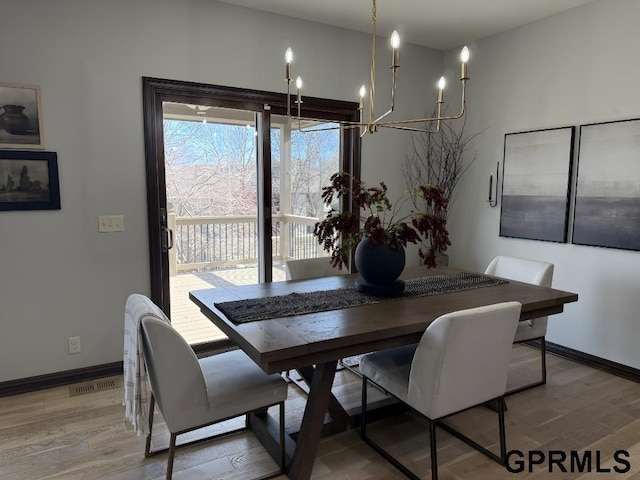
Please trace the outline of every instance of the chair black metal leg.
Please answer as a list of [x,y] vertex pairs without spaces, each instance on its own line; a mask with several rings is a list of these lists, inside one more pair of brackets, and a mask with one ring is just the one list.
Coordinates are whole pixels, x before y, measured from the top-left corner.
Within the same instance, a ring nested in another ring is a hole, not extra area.
[[367,378],[363,376],[362,388],[361,431],[360,433],[361,439],[377,452],[390,463],[405,475],[412,480],[422,480],[414,474],[391,455],[366,435],[367,399]]
[[541,353],[542,375],[542,384],[546,384],[547,380],[546,361],[546,341],[545,337],[541,337]]
[[363,376],[360,372],[351,366],[347,364],[343,361],[345,359],[339,359],[337,364],[341,367],[340,370],[345,369],[346,369],[357,376],[362,378]]
[[436,438],[436,434],[435,423],[432,419],[428,419],[429,427],[430,449],[431,460],[432,480],[437,480],[438,477],[437,472],[437,457]]
[[145,454],[145,458],[151,456],[151,443],[152,433],[153,421],[155,405],[155,400],[152,394],[150,399],[149,422],[149,431],[146,439]]
[[[494,453],[445,423],[441,420],[433,420],[425,416],[417,410],[411,409],[416,413],[420,415],[428,421],[431,459],[432,480],[437,480],[437,462],[436,425],[458,438],[489,458],[504,466],[506,463],[506,438],[505,417],[506,403],[503,395],[490,401],[495,402],[499,425],[500,447],[500,454],[499,456]],[[367,397],[367,378],[363,376],[362,393],[361,430],[360,435],[362,440],[370,446],[405,475],[412,480],[419,480],[421,479],[366,435]]]
[[501,465],[505,465],[506,461],[506,437],[504,416],[505,408],[505,404],[504,397],[500,397],[496,399],[500,434],[500,457],[491,451],[455,429],[449,425],[440,420],[433,421],[444,430],[461,440],[478,451]]
[[506,448],[506,439],[505,418],[504,419],[505,412],[505,400],[502,396],[498,401],[499,409],[498,414],[499,424],[500,446],[500,455],[504,465],[507,460],[506,455],[507,455]]
[[285,406],[284,401],[279,404],[280,428],[279,432],[281,451],[280,465],[281,473],[285,471],[286,462],[285,457]]
[[547,383],[546,362],[546,342],[545,337],[540,337],[541,365],[541,380],[528,384],[509,390],[505,393],[505,396],[511,395],[537,386],[543,385]]
[[363,376],[362,379],[362,391],[361,396],[362,400],[361,411],[361,438],[364,439],[366,435],[366,423],[367,401],[367,378]]
[[172,474],[174,459],[176,443],[176,439],[177,435],[172,433],[170,437],[170,442],[168,459],[166,480],[172,480]]
[[[244,431],[251,426],[251,419],[250,414],[245,414],[245,427],[238,428],[207,437],[197,439],[177,445],[177,435],[191,431],[208,425],[202,425],[194,429],[186,430],[176,433],[170,432],[169,447],[151,451],[151,444],[153,421],[155,406],[155,399],[152,394],[150,400],[149,423],[149,432],[146,439],[145,453],[145,457],[149,457],[168,452],[168,456],[166,480],[171,480],[174,462],[175,452],[179,448],[197,444],[207,442]],[[279,468],[277,472],[265,475],[255,480],[266,480],[280,476],[285,473],[286,467],[285,428],[285,401],[279,403],[280,421],[279,427],[280,449],[280,458],[275,460]],[[267,407],[259,410],[266,412]]]

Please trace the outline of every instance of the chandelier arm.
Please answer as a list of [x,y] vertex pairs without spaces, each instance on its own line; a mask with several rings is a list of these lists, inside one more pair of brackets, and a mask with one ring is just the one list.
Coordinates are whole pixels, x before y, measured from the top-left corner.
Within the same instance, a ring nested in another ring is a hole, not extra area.
[[291,79],[289,78],[286,79],[287,85],[287,116],[290,117],[291,117],[291,106],[290,91],[290,87]]
[[384,126],[397,125],[418,123],[422,123],[438,121],[444,121],[460,119],[464,115],[463,111],[461,114],[453,116],[437,117],[431,117],[415,119],[407,120],[394,120],[385,122],[381,122],[376,125],[380,126]]
[[322,123],[337,123],[349,128],[354,128],[358,127],[367,126],[368,124],[364,122],[353,121],[349,120],[333,120],[325,118],[310,117],[302,116],[289,116],[290,119],[299,122],[305,120],[317,122]]
[[[305,133],[309,133],[313,132],[343,129],[347,130],[352,129],[365,127],[365,134],[367,130],[368,124],[350,121],[333,121],[325,119],[307,117],[296,118],[298,117],[290,117],[298,122],[298,131]],[[310,127],[312,128],[303,127],[301,121],[303,118],[306,120],[327,124],[325,123],[334,123],[336,126]]]
[[[361,136],[368,131],[372,130],[372,127],[383,127],[401,129],[424,132],[430,132],[430,130],[407,127],[403,125],[419,123],[438,122],[460,119],[464,115],[466,106],[463,100],[462,110],[458,115],[446,116],[440,116],[420,118],[408,120],[395,120],[383,122],[378,121],[390,113],[391,109],[373,122],[369,124],[361,122],[341,120],[336,121],[339,125],[335,127],[327,127],[307,129],[301,126],[301,119],[325,123],[329,120],[320,118],[296,116],[287,115],[290,118],[298,121],[299,131],[304,132],[309,132],[325,130],[330,130],[342,128],[353,128],[366,127]],[[439,124],[435,132],[439,131]]]
[[[453,116],[435,117],[429,117],[406,120],[398,120],[383,122],[376,121],[371,124],[360,122],[341,120],[334,121],[339,125],[332,127],[328,127],[314,128],[310,129],[303,127],[301,123],[302,119],[324,123],[331,122],[331,120],[312,117],[288,117],[298,122],[299,131],[304,132],[308,132],[337,129],[342,128],[348,129],[366,127],[365,132],[371,130],[371,127],[381,127],[401,129],[424,132],[428,132],[431,130],[408,127],[405,125],[420,123],[438,122],[459,119],[465,114],[464,109],[461,113]],[[439,127],[438,129],[434,131],[439,131]]]
[[377,124],[380,126],[384,126],[397,125],[419,123],[433,122],[434,121],[439,122],[451,120],[455,120],[459,119],[465,115],[466,105],[463,103],[460,113],[456,115],[440,117],[440,116],[423,118],[407,120],[395,120],[384,122]]
[[318,127],[308,128],[302,127],[300,123],[299,123],[298,127],[298,131],[299,131],[303,133],[309,133],[321,131],[336,130],[344,128],[355,128],[355,126],[351,126],[345,127],[341,125],[334,126],[330,127]]
[[439,125],[434,129],[424,129],[404,126],[400,126],[391,124],[380,124],[379,126],[383,128],[389,128],[399,130],[416,132],[433,134],[431,133],[437,133],[441,130]]
[[389,110],[371,122],[371,123],[376,124],[381,120],[393,112],[395,108],[396,81],[397,66],[392,65],[391,67],[393,71],[392,78],[391,104]]
[[393,112],[393,107],[373,121],[372,123],[377,124],[381,120]]
[[384,122],[380,123],[379,126],[384,126],[404,124],[421,123],[436,121],[440,122],[441,121],[456,120],[461,118],[465,114],[466,108],[466,80],[469,78],[462,78],[461,107],[460,113],[456,115],[448,116],[440,117],[442,116],[431,117],[419,119],[405,120],[399,120]]

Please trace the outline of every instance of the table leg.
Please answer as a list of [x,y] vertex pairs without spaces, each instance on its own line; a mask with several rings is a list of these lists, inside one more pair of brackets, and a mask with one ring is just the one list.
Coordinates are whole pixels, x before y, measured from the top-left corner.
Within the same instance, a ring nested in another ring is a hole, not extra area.
[[304,413],[301,427],[297,440],[293,458],[287,472],[288,478],[292,480],[306,480],[310,478],[324,423],[324,418],[330,402],[332,385],[335,375],[337,360],[322,364],[317,364],[311,380],[310,389]]
[[[339,422],[340,426],[334,428],[337,430],[341,429],[346,430],[349,418],[348,414],[335,396],[331,393],[328,405],[328,411],[334,421]],[[311,385],[314,373],[314,367],[304,367],[297,370],[307,385]]]

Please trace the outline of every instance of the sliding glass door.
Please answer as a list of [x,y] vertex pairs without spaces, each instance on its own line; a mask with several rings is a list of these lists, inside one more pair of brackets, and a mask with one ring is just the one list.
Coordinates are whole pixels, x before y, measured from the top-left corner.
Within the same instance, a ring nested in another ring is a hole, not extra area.
[[[285,260],[323,255],[312,235],[313,225],[325,212],[319,194],[332,173],[339,170],[353,171],[358,164],[354,138],[338,129],[304,133],[299,131],[298,124],[284,115],[283,95],[144,78],[145,120],[145,139],[148,179],[152,298],[168,313],[174,324],[190,343],[206,345],[224,339],[224,335],[205,318],[188,298],[188,291],[206,288],[224,288],[235,285],[283,280]],[[357,105],[339,103],[343,110],[316,112],[328,118],[328,126],[332,119],[351,118]],[[306,130],[318,124],[305,124]]]

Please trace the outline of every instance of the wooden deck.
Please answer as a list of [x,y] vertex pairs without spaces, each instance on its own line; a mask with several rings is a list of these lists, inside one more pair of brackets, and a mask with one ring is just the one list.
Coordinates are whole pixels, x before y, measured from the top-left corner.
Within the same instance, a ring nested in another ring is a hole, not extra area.
[[[241,285],[246,285],[258,283],[258,271],[256,267],[247,268],[231,268],[224,270],[217,270],[195,273],[180,273],[170,278],[171,310],[171,320],[173,325],[185,338],[191,344],[225,338],[224,334],[217,328],[201,313],[199,309],[189,298],[189,291],[212,288],[226,288]],[[273,267],[273,281],[285,281],[285,267],[278,264]]]

